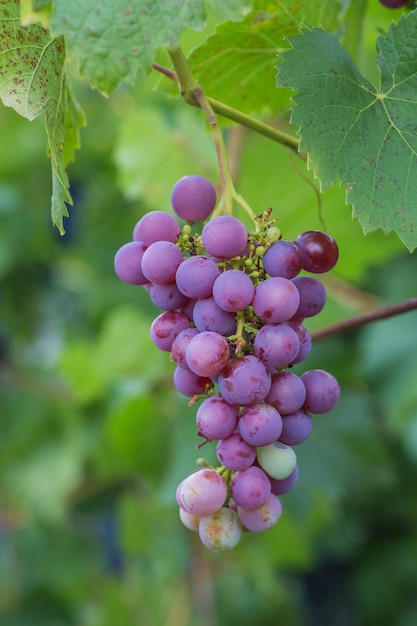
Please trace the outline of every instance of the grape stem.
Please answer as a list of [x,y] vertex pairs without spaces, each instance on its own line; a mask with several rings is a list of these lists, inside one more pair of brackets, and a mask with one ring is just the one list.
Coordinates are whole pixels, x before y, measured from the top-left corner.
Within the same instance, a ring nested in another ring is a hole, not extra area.
[[380,308],[361,314],[326,327],[312,332],[311,335],[314,341],[326,338],[326,337],[342,333],[351,329],[356,328],[371,322],[392,317],[396,315],[417,309],[417,297],[414,297],[395,304]]
[[[220,101],[214,99],[206,95],[205,100],[209,103],[214,113],[231,120],[256,132],[278,143],[291,149],[301,158],[305,159],[305,155],[299,154],[299,140],[292,136],[264,122],[242,112]],[[199,102],[193,97],[192,92],[186,89],[183,82],[179,77],[179,73],[157,63],[153,63],[152,68],[161,73],[180,86],[180,94],[188,104],[197,107],[201,106]],[[170,53],[172,59],[172,53]]]
[[[176,72],[176,81],[179,85],[180,93],[186,102],[192,105],[200,107],[205,113],[213,139],[216,151],[218,161],[220,176],[220,200],[218,205],[212,214],[212,218],[220,214],[233,215],[233,203],[235,202],[240,205],[247,214],[257,229],[259,228],[256,216],[248,204],[244,199],[236,190],[233,181],[222,131],[218,123],[217,117],[209,100],[203,92],[198,82],[192,73],[181,47],[169,52],[169,53]],[[170,75],[169,71],[164,74]]]

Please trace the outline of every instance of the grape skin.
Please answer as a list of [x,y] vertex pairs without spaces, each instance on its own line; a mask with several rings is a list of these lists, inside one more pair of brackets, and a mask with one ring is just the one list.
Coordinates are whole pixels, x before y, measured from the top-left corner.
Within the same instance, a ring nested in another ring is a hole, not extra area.
[[216,448],[217,459],[227,468],[234,471],[238,471],[246,469],[252,465],[256,458],[256,448],[247,443],[238,432],[234,432],[230,437],[218,441]]
[[124,244],[117,252],[114,259],[114,266],[115,272],[119,279],[128,284],[135,285],[143,285],[149,282],[142,272],[141,265],[142,257],[147,247],[142,243],[144,242],[135,241]]
[[328,412],[334,408],[339,400],[340,396],[340,387],[335,377],[331,374],[323,370],[315,369],[304,373],[300,376],[306,388],[306,399],[304,405],[305,409],[315,414],[323,414]]
[[213,377],[220,373],[227,365],[230,356],[229,345],[226,339],[221,335],[212,331],[205,331],[195,335],[191,340],[186,351],[186,361],[190,369],[199,376]]
[[334,267],[338,259],[338,247],[334,239],[326,233],[316,230],[312,230],[298,235],[295,242],[300,250],[303,261],[303,269],[313,273],[323,273],[328,271]]
[[299,475],[299,469],[297,464],[294,469],[288,477],[283,479],[276,479],[269,477],[271,485],[271,493],[278,496],[286,493],[292,489],[298,481]]
[[162,211],[153,211],[144,215],[136,224],[133,231],[133,240],[142,242],[147,247],[158,241],[168,241],[175,244],[180,234],[180,227],[174,216]]
[[407,5],[408,1],[409,0],[379,0],[380,4],[387,8],[394,9],[400,8]]
[[255,352],[259,359],[268,366],[279,367],[285,366],[292,362],[297,357],[300,347],[300,343],[296,332],[286,324],[266,324],[260,328],[255,337],[254,344]]
[[211,213],[215,207],[217,199],[216,191],[213,185],[207,178],[197,175],[189,175],[178,180],[173,187],[171,193],[171,202],[173,210],[181,219],[192,222],[204,221]]
[[272,277],[262,282],[257,285],[252,303],[255,314],[263,321],[269,323],[277,323],[286,321],[295,315],[300,303],[300,297],[299,292],[293,282],[285,278],[279,277]]
[[282,420],[280,414],[275,408],[268,404],[262,403],[244,409],[241,414],[238,423],[238,430],[243,439],[253,446],[263,446],[271,444],[279,438],[282,430]]
[[272,277],[283,277],[289,279],[296,277],[302,269],[303,263],[303,257],[298,247],[292,242],[284,240],[280,240],[272,244],[267,250],[263,258],[263,265],[266,272]]
[[311,336],[309,332],[301,323],[294,321],[289,320],[286,324],[295,331],[298,337],[300,345],[299,351],[296,357],[291,362],[291,364],[296,364],[305,360],[310,353],[312,348],[312,340]]
[[183,369],[190,370],[190,369],[186,361],[186,350],[190,341],[199,331],[195,328],[187,328],[187,329],[180,331],[174,339],[172,343],[171,350],[171,358],[177,365]]
[[178,333],[190,327],[189,319],[182,313],[174,311],[167,311],[157,316],[151,325],[150,332],[151,339],[158,349],[170,352],[172,347],[173,342]]
[[199,516],[211,515],[219,510],[223,505],[227,497],[227,488],[223,479],[217,471],[210,469],[200,469],[190,475],[182,481],[178,494],[180,506],[188,513]]
[[289,446],[280,442],[275,442],[275,443],[257,448],[257,460],[262,469],[271,477],[277,479],[282,479],[288,477],[295,468],[297,461],[296,455],[293,449]]
[[209,516],[205,516],[200,519],[199,526],[199,535],[202,542],[207,548],[213,551],[220,552],[228,551],[236,546],[240,539],[242,534],[242,525],[236,512],[229,508],[224,507],[215,513]]
[[152,302],[157,308],[168,311],[173,311],[187,304],[188,298],[184,294],[179,291],[175,283],[169,283],[167,284],[151,284],[149,291],[150,297]]
[[199,524],[201,517],[185,511],[183,508],[179,507],[179,516],[182,523],[189,529],[193,531],[198,531],[199,527]]
[[227,438],[234,432],[237,424],[238,416],[238,409],[234,406],[230,404],[220,395],[216,395],[205,399],[199,407],[196,416],[196,423],[200,434],[210,440],[219,440]]
[[174,385],[179,392],[183,395],[189,397],[202,394],[206,391],[207,386],[211,384],[210,378],[199,376],[193,372],[179,367],[177,367],[174,372],[173,379]]
[[254,296],[255,289],[249,276],[240,270],[227,270],[218,276],[214,282],[213,287],[213,297],[217,305],[224,310],[233,313],[245,309],[251,303]]
[[212,297],[201,299],[196,301],[193,311],[193,321],[195,325],[200,332],[207,331],[213,331],[225,336],[233,335],[236,331],[236,320],[234,315],[225,311],[218,306]]
[[206,298],[212,295],[213,284],[220,272],[215,262],[210,258],[200,255],[196,255],[185,259],[178,267],[175,278],[178,288],[181,292],[190,298]]
[[234,474],[230,483],[230,489],[231,495],[237,506],[250,510],[257,508],[266,502],[271,492],[271,483],[266,473],[260,467],[252,466],[247,469],[237,472]]
[[293,413],[301,408],[305,402],[306,394],[305,386],[301,378],[296,374],[287,370],[283,370],[272,375],[271,384],[271,388],[265,400],[270,404],[282,415]]
[[175,278],[176,272],[183,259],[181,250],[173,243],[166,241],[157,241],[149,246],[144,253],[142,258],[141,267],[143,273],[150,283],[160,283],[164,284],[174,282]]
[[247,243],[247,230],[243,223],[235,217],[227,215],[223,215],[211,219],[204,227],[202,233],[202,241],[205,249],[211,256],[222,258],[232,258],[243,253]]
[[254,532],[262,532],[268,530],[276,524],[282,512],[282,506],[278,497],[271,493],[266,502],[259,507],[251,510],[244,509],[243,507],[238,507],[238,515],[242,523],[245,528]]
[[292,280],[299,293],[299,305],[295,313],[295,317],[304,318],[313,317],[322,311],[326,302],[326,290],[323,284],[318,280],[313,277],[307,276],[298,276]]
[[269,392],[271,384],[271,375],[265,365],[256,357],[252,355],[247,355],[232,359],[226,367],[220,374],[218,380],[218,384],[221,395],[229,402],[234,405],[241,406],[245,406],[255,404],[262,401]]
[[311,415],[304,409],[300,409],[293,413],[282,416],[282,430],[278,440],[290,446],[292,446],[300,444],[306,440],[311,433],[313,425]]

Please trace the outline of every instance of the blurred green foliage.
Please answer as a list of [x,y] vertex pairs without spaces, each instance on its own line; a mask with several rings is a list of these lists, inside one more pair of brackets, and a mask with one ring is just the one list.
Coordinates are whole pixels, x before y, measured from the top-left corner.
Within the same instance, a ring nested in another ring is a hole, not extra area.
[[[295,489],[282,498],[284,513],[276,528],[264,534],[247,534],[231,554],[210,554],[179,521],[174,492],[179,481],[194,469],[197,457],[215,458],[210,445],[196,451],[195,411],[172,387],[173,368],[167,354],[158,352],[149,339],[149,327],[156,312],[143,289],[124,285],[114,276],[113,255],[130,238],[134,224],[148,209],[169,209],[169,192],[177,177],[191,173],[203,173],[218,182],[214,155],[202,114],[154,89],[155,76],[141,77],[134,88],[119,88],[107,102],[80,81],[77,94],[86,111],[88,126],[82,132],[82,148],[69,171],[75,203],[65,224],[67,234],[61,238],[49,221],[50,175],[42,123],[22,120],[11,110],[0,108],[0,587],[0,626],[246,626],[251,624],[297,626],[414,626],[417,620],[417,312],[412,312],[317,342],[310,356],[296,371],[318,367],[331,371],[341,381],[342,401],[329,415],[316,416],[312,436],[297,449],[301,477]],[[340,264],[325,280],[329,298],[324,312],[310,324],[312,330],[366,310],[415,296],[417,262],[394,237],[376,233],[364,238],[357,222],[351,221],[342,190],[333,188],[322,196],[322,217],[340,245]],[[316,195],[304,178],[306,165],[266,139],[227,128],[225,134],[236,151],[237,188],[259,212],[272,205],[284,237],[292,238],[304,230],[321,227]],[[383,13],[377,11],[370,16],[376,23]]]

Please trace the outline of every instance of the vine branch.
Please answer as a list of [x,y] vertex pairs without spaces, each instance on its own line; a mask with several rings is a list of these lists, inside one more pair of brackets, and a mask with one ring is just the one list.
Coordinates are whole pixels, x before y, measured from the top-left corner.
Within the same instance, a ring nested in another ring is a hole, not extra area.
[[314,341],[326,338],[326,337],[342,333],[348,330],[359,327],[368,323],[387,318],[417,309],[417,297],[414,297],[395,304],[391,305],[367,312],[318,330],[312,332],[311,335]]
[[217,117],[209,99],[204,94],[198,82],[192,73],[184,54],[181,48],[169,52],[173,64],[176,71],[176,82],[178,83],[181,95],[187,103],[201,108],[204,112],[210,127],[216,151],[219,166],[221,191],[219,204],[216,208],[212,215],[213,216],[220,213],[232,215],[233,211],[233,201],[237,202],[245,211],[253,222],[257,230],[258,224],[255,214],[244,199],[235,189],[229,163],[225,144],[222,131],[218,124]]
[[[204,97],[215,113],[223,117],[231,120],[293,150],[301,159],[306,157],[298,152],[299,144],[299,140],[288,134],[268,124],[208,96]],[[159,72],[180,86],[180,93],[186,102],[192,106],[201,107],[201,105],[198,101],[192,94],[193,89],[192,85],[179,79],[180,72],[183,73],[186,64],[185,57],[180,60],[177,57],[174,62],[173,54],[177,56],[177,51],[169,54],[177,71],[173,71],[157,63],[153,63],[153,69]],[[197,82],[194,78],[194,87]],[[187,64],[188,72],[190,71]]]

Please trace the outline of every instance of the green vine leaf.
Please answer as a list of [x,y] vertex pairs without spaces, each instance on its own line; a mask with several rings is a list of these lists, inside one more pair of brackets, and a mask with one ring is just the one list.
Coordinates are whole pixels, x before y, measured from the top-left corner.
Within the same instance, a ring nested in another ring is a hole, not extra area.
[[402,16],[396,24],[392,22],[386,35],[377,39],[378,65],[381,77],[378,89],[361,75],[349,55],[330,33],[317,28],[305,29],[299,36],[288,38],[292,48],[283,53],[277,80],[279,86],[290,87],[298,92],[293,98],[294,103],[291,121],[299,126],[300,150],[308,154],[308,166],[319,180],[323,190],[334,184],[340,184],[346,188],[346,202],[353,204],[353,216],[358,218],[365,234],[381,229],[386,233],[394,231],[411,252],[417,247],[417,52],[415,44],[417,33],[417,10]]
[[63,37],[51,39],[49,33],[38,24],[22,25],[20,19],[20,0],[0,0],[0,40],[6,43],[0,55],[0,97],[5,106],[12,107],[22,116],[29,120],[33,120],[41,114],[45,114],[45,123],[48,142],[48,152],[51,159],[53,173],[52,196],[52,220],[63,235],[63,217],[68,215],[66,204],[72,204],[66,168],[67,163],[73,159],[75,149],[79,146],[79,128],[85,123],[82,111],[71,93],[65,70],[65,45]]
[[146,70],[150,69],[158,48],[163,47],[173,49],[179,46],[181,33],[187,27],[198,29],[203,27],[205,22],[205,13],[203,0],[116,0],[104,0],[99,3],[92,3],[87,0],[55,0],[53,7],[52,30],[56,35],[65,35],[68,43],[69,56],[76,61],[83,76],[87,77],[91,85],[107,95],[123,82],[134,83],[138,68]]
[[268,0],[254,0],[251,10],[242,22],[224,22],[217,27],[215,33],[193,50],[188,59],[191,68],[206,94],[248,114],[277,111],[288,104],[288,96],[273,88],[275,80],[276,55],[286,47],[283,39],[298,32],[301,23],[312,23],[320,25],[330,31],[338,31],[347,36],[345,24],[346,12],[351,6],[351,0],[344,4],[339,0],[321,0],[321,2],[302,2],[295,0],[278,1],[273,3]]

